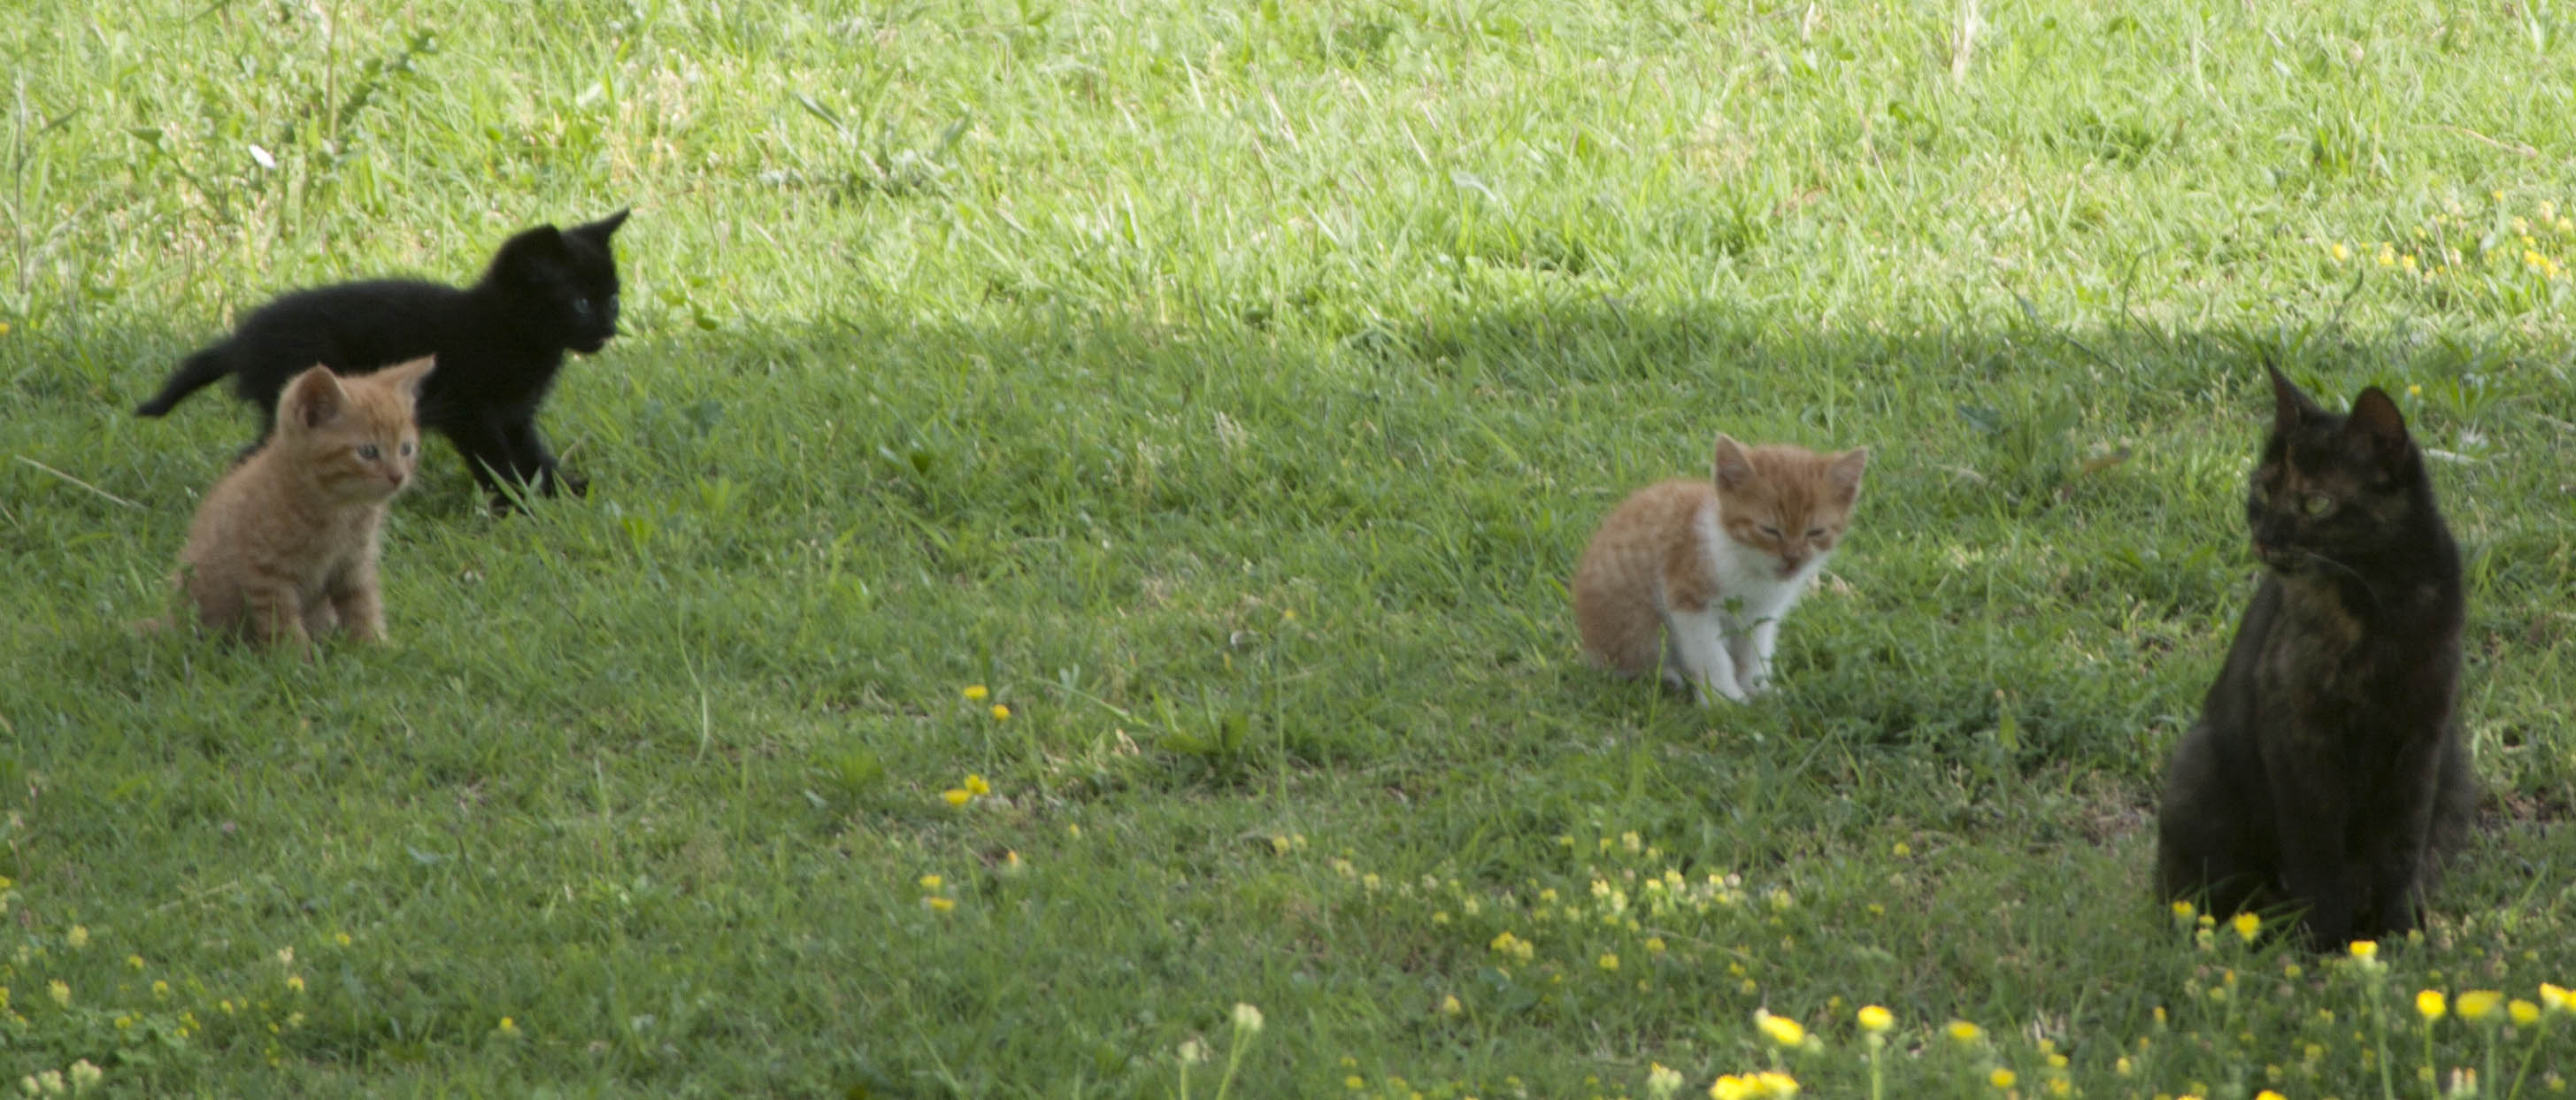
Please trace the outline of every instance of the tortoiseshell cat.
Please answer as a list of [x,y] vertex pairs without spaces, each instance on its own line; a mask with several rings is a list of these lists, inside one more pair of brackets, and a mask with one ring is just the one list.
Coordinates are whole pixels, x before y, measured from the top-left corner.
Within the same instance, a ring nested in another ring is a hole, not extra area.
[[1571,588],[1585,652],[1596,662],[1629,677],[1653,673],[1690,690],[1701,704],[1748,698],[1766,686],[1780,622],[1814,578],[1848,527],[1867,457],[1864,448],[1824,456],[1790,444],[1746,448],[1723,433],[1717,437],[1710,480],[1674,479],[1636,491],[1607,517],[1581,557]]
[[309,651],[311,637],[336,626],[361,642],[381,640],[384,631],[377,575],[379,533],[389,500],[409,482],[417,460],[414,402],[435,361],[425,358],[346,380],[317,365],[293,379],[280,399],[270,439],[229,471],[208,491],[194,518],[174,581],[202,626],[264,644],[290,644]]
[[2376,386],[2363,390],[2347,416],[2328,413],[2274,369],[2275,420],[2252,479],[2245,514],[2265,573],[2198,722],[2182,739],[2169,764],[2159,822],[2158,888],[2168,900],[2195,900],[2219,916],[2270,906],[2297,907],[2308,945],[2321,951],[2417,929],[2434,856],[2461,837],[2474,804],[2473,774],[2455,712],[2465,600],[2458,551],[2436,508],[2425,465],[2394,402]]
[[580,494],[587,485],[561,469],[533,422],[569,351],[597,353],[617,331],[620,286],[610,239],[629,214],[622,212],[564,231],[547,224],[516,234],[500,248],[483,279],[466,289],[417,280],[378,280],[338,284],[284,295],[248,314],[230,337],[190,356],[155,397],[138,407],[137,415],[158,418],[191,393],[229,374],[240,397],[263,411],[263,441],[275,427],[271,412],[286,381],[318,363],[345,377],[434,354],[440,365],[420,397],[418,420],[450,438],[478,482],[501,504],[523,488],[554,495],[560,485]]

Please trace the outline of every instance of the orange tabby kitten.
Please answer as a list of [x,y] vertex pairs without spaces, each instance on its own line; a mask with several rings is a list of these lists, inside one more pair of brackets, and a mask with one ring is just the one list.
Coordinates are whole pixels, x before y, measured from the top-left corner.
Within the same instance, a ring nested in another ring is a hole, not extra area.
[[1747,447],[1720,433],[1711,481],[1671,480],[1637,491],[1609,515],[1586,549],[1572,583],[1574,603],[1585,651],[1592,660],[1630,677],[1660,670],[1666,681],[1689,688],[1703,706],[1718,697],[1742,701],[1765,687],[1780,621],[1811,582],[1848,526],[1868,454],[1862,448],[1824,456],[1793,445]]
[[174,580],[206,626],[265,644],[289,642],[309,653],[311,637],[336,625],[358,640],[375,641],[384,636],[376,570],[380,527],[389,501],[409,480],[416,463],[415,401],[434,360],[422,358],[366,375],[343,378],[318,365],[292,379],[278,401],[275,434],[210,488],[196,514]]

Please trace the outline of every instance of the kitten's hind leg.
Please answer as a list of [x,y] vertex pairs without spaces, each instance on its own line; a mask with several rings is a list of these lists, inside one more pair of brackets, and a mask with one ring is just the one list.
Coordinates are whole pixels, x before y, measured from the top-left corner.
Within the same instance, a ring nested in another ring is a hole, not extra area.
[[1668,644],[1682,675],[1691,686],[1698,701],[1707,706],[1719,697],[1741,702],[1749,697],[1737,680],[1735,662],[1724,643],[1722,614],[1714,610],[1694,611],[1671,609],[1664,613]]

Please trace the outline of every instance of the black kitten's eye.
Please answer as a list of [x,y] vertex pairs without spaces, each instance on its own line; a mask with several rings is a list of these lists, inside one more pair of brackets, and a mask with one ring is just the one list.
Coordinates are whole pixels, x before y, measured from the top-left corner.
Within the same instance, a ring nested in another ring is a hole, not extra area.
[[578,297],[571,300],[570,305],[575,314],[586,316],[592,311],[592,301],[586,297]]
[[356,449],[357,453],[364,461],[376,461],[380,456],[380,450],[376,444],[369,443],[359,445]]
[[2300,510],[2307,516],[2312,518],[2323,517],[2334,509],[2335,503],[2331,498],[2321,494],[2310,494],[2300,501]]

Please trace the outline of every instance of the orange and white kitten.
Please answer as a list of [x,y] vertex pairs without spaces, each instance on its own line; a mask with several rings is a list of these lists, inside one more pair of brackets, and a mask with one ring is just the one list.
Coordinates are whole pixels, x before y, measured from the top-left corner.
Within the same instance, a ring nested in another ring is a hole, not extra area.
[[1742,701],[1765,687],[1781,621],[1818,572],[1849,525],[1867,456],[1865,447],[1824,456],[1789,444],[1749,448],[1720,433],[1711,481],[1669,480],[1635,492],[1605,519],[1577,566],[1571,589],[1586,655],[1625,676],[1661,671],[1666,681],[1689,688],[1703,706],[1719,697]]
[[311,637],[337,626],[358,640],[380,641],[384,634],[377,573],[379,532],[389,500],[409,482],[417,461],[416,399],[435,360],[425,357],[366,375],[343,378],[318,365],[293,378],[279,398],[275,434],[210,488],[193,520],[174,580],[205,626],[262,644],[291,643],[309,653]]

